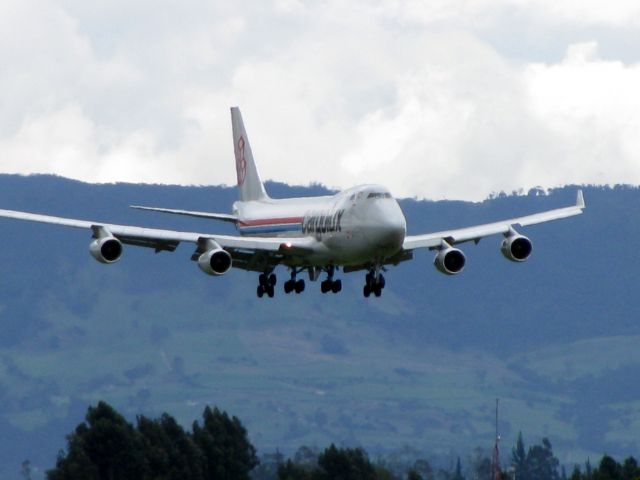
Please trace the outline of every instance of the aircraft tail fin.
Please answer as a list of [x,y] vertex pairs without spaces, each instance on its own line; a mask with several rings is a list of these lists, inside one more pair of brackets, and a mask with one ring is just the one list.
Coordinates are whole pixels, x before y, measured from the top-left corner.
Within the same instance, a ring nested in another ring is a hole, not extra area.
[[239,190],[239,196],[241,201],[261,200],[269,198],[259,175],[253,156],[240,111],[238,107],[231,107],[232,126],[237,178],[237,183]]

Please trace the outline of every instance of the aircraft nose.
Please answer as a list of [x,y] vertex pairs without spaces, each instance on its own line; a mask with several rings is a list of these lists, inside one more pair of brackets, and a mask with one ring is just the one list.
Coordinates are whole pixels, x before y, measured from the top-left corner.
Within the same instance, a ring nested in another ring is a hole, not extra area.
[[397,202],[393,201],[386,201],[378,203],[375,214],[377,227],[372,239],[378,247],[394,252],[401,248],[406,234],[406,221],[402,212]]

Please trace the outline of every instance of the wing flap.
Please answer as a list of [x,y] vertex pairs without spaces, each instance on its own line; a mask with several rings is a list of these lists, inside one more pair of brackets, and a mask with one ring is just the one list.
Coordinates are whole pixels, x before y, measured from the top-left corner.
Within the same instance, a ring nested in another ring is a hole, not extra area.
[[130,208],[141,210],[165,213],[202,218],[211,219],[228,222],[235,223],[238,221],[238,217],[234,215],[228,214],[193,211],[174,209],[140,206],[132,205]]

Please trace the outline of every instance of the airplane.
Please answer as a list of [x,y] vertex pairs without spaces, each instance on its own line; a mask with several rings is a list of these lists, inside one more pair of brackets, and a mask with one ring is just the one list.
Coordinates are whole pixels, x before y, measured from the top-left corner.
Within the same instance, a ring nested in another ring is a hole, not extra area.
[[429,249],[435,252],[434,264],[437,270],[448,275],[457,275],[465,268],[466,256],[456,245],[494,235],[504,235],[499,249],[507,259],[516,262],[525,262],[532,254],[532,242],[515,228],[579,215],[585,207],[582,191],[578,190],[575,205],[481,225],[417,235],[407,235],[406,220],[398,202],[384,186],[371,184],[355,186],[328,196],[276,199],[269,197],[257,169],[239,108],[231,107],[233,141],[239,199],[233,205],[231,214],[205,212],[143,206],[131,206],[136,209],[182,215],[233,223],[240,235],[222,235],[138,227],[66,218],[9,210],[0,210],[0,217],[46,223],[92,230],[89,252],[100,263],[113,264],[122,258],[124,244],[152,248],[157,252],[175,250],[181,242],[195,244],[191,258],[205,274],[222,277],[233,267],[259,273],[256,292],[258,297],[273,297],[277,280],[274,270],[281,264],[289,270],[289,279],[284,282],[284,292],[299,294],[305,290],[305,281],[298,276],[306,271],[310,281],[316,281],[326,273],[325,279],[320,282],[322,293],[342,291],[342,280],[334,277],[341,268],[343,273],[365,271],[364,297],[381,296],[386,283],[383,273],[388,267],[411,259],[416,249]]

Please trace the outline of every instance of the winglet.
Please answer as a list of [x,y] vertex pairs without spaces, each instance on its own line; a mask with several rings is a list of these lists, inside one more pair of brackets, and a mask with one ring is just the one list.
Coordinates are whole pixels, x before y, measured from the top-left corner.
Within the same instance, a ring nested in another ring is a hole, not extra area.
[[580,188],[577,193],[576,206],[577,207],[581,209],[583,209],[586,207],[582,190]]

